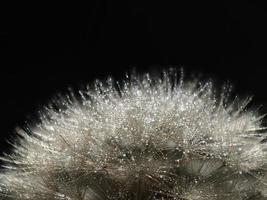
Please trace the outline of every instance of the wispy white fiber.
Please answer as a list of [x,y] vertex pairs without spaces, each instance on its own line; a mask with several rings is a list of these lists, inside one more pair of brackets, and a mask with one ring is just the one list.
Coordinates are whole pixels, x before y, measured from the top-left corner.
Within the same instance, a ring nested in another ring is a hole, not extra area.
[[5,163],[4,168],[0,173],[0,199],[19,200],[158,200],[267,200],[267,145],[264,141],[266,134],[261,124],[262,118],[255,110],[245,108],[251,99],[229,102],[227,88],[219,96],[213,87],[212,82],[188,81],[183,82],[183,78],[178,79],[175,70],[171,69],[155,77],[148,74],[141,76],[131,74],[126,76],[124,82],[118,83],[109,77],[106,81],[96,81],[94,86],[80,91],[80,95],[71,94],[54,100],[49,106],[45,107],[40,117],[41,122],[26,129],[18,129],[18,142],[14,142],[14,148],[12,153],[1,158]]

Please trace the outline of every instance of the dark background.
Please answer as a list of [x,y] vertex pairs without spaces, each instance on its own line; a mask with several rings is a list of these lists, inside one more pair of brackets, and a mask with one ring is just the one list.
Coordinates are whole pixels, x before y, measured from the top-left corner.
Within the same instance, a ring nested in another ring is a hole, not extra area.
[[267,113],[266,75],[267,71],[266,51],[266,21],[266,7],[256,1],[212,1],[186,1],[182,3],[166,1],[150,1],[128,0],[121,1],[91,0],[85,5],[65,2],[61,5],[49,4],[24,4],[16,10],[8,17],[4,17],[0,34],[0,59],[1,113],[0,152],[7,151],[10,146],[5,139],[11,139],[15,132],[15,127],[24,125],[25,121],[31,121],[35,116],[38,110],[45,104],[58,92],[66,92],[67,87],[77,88],[81,85],[92,81],[96,78],[104,79],[108,74],[120,79],[126,71],[136,68],[139,72],[159,70],[170,66],[175,67],[183,67],[186,74],[201,73],[208,77],[212,77],[220,83],[230,81],[234,86],[234,94],[249,95],[254,95],[252,106],[257,105],[263,106],[260,112]]

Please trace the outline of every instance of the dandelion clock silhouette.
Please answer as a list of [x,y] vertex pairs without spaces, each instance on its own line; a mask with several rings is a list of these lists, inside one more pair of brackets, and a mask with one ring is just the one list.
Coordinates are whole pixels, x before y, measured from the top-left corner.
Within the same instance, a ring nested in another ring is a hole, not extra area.
[[226,86],[220,93],[214,89],[212,82],[195,80],[185,81],[181,74],[172,68],[155,77],[149,74],[139,75],[131,73],[125,76],[124,81],[119,81],[109,78],[105,81],[95,81],[94,85],[83,90],[79,91],[79,95],[70,94],[54,99],[51,104],[45,107],[38,123],[26,129],[19,129],[17,140],[13,141],[14,149],[11,153],[0,158],[4,161],[3,169],[0,174],[0,199],[18,200],[158,200],[267,200],[267,147],[265,141],[266,136],[261,122],[263,118],[255,109],[245,109],[250,99],[229,101],[229,91]]

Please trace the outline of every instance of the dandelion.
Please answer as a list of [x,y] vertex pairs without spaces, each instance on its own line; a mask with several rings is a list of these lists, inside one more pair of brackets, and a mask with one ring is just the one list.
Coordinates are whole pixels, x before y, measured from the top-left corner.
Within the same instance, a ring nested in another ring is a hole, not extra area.
[[0,174],[0,198],[12,200],[153,200],[267,200],[267,147],[265,141],[266,135],[261,124],[262,118],[254,109],[245,109],[250,99],[229,101],[227,87],[219,96],[214,88],[212,82],[184,81],[183,77],[178,80],[175,70],[171,69],[162,73],[162,76],[152,76],[148,74],[141,76],[131,74],[126,76],[124,81],[118,82],[111,78],[104,81],[96,81],[92,87],[79,91],[79,95],[70,94],[56,99],[49,105],[45,107],[40,116],[40,122],[32,126],[18,130],[18,140],[14,144],[13,152],[0,158],[4,161],[3,169]]

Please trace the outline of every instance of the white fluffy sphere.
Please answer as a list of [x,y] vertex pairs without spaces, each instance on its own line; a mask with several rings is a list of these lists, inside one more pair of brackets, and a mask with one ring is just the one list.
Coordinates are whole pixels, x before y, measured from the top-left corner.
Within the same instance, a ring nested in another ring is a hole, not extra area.
[[216,95],[211,82],[201,83],[197,81],[183,82],[182,77],[178,82],[176,71],[171,69],[162,73],[161,77],[152,77],[147,74],[143,76],[132,75],[126,77],[124,83],[118,83],[110,78],[104,82],[96,81],[95,86],[84,91],[80,91],[80,96],[70,95],[56,100],[49,106],[45,107],[39,123],[26,130],[19,129],[19,142],[15,142],[13,153],[0,158],[5,161],[4,168],[0,174],[0,198],[16,200],[154,200],[267,200],[267,148],[266,143],[262,142],[266,136],[261,125],[262,117],[254,110],[245,110],[248,100],[241,101],[237,100],[231,103],[227,103],[227,90],[220,95]]

